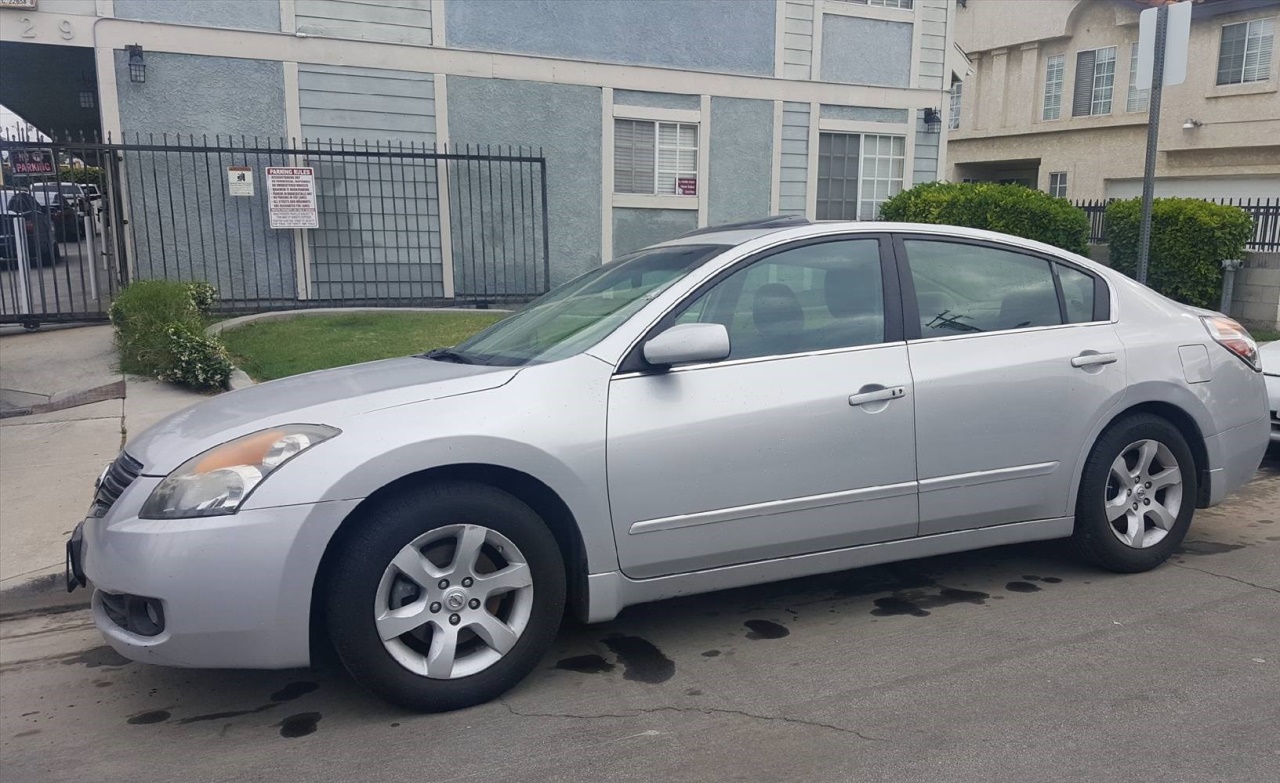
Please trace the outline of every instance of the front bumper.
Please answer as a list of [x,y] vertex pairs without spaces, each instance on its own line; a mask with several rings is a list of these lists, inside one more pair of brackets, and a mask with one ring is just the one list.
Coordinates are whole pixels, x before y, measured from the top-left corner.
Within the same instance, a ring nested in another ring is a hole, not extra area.
[[1265,379],[1268,398],[1268,406],[1270,414],[1270,442],[1275,443],[1280,443],[1280,375],[1266,375]]
[[[93,620],[112,648],[131,660],[164,665],[209,668],[290,668],[307,666],[310,661],[310,617],[312,586],[329,538],[359,501],[351,500],[240,511],[235,515],[185,520],[150,520],[134,518],[88,518],[83,525],[83,569],[95,588],[92,604]],[[147,637],[131,632],[112,619],[104,603],[104,594],[137,596],[157,600],[163,608],[164,626],[160,633]]]

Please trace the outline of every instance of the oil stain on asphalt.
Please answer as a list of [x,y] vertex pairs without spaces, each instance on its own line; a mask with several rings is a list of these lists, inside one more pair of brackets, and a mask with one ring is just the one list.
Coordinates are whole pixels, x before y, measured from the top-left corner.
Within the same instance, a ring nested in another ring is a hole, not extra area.
[[140,713],[132,716],[126,720],[128,724],[137,725],[148,725],[162,722],[171,717],[171,713],[165,710],[154,710]]
[[282,702],[294,700],[306,694],[314,691],[319,687],[318,683],[310,681],[296,681],[288,684],[270,696],[271,702]]
[[289,716],[279,723],[280,735],[285,738],[295,738],[304,736],[314,733],[317,729],[318,723],[322,717],[321,713],[315,712],[307,712]]
[[623,675],[624,679],[652,684],[658,684],[671,679],[675,672],[675,664],[649,641],[639,637],[618,635],[604,639],[603,644],[615,653],[623,667]]
[[746,637],[753,640],[772,639],[779,639],[787,636],[791,633],[786,627],[774,622],[766,620],[755,619],[746,621],[744,625],[749,629]]
[[918,617],[929,616],[931,609],[962,603],[983,605],[990,596],[984,592],[957,588],[943,587],[935,594],[929,594],[919,590],[907,591],[876,599],[874,603],[876,608],[871,611],[871,615],[880,617],[904,615]]
[[555,664],[555,668],[561,670],[587,674],[605,673],[614,670],[615,666],[599,655],[593,654],[588,654],[561,659]]

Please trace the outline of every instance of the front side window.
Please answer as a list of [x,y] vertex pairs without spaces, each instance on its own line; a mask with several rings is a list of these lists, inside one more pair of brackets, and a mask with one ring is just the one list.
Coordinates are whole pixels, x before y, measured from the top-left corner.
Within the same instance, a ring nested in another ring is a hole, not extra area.
[[1126,103],[1126,112],[1147,111],[1149,103],[1149,89],[1139,89],[1137,77],[1139,50],[1139,44],[1135,41],[1131,46],[1128,91]]
[[889,198],[902,191],[905,166],[905,137],[899,136],[822,132],[819,137],[816,218],[820,220],[874,220],[878,218],[880,205]]
[[1218,62],[1217,85],[1224,85],[1269,80],[1274,38],[1274,19],[1267,18],[1223,26]]
[[1042,118],[1044,120],[1055,120],[1060,119],[1061,113],[1065,66],[1065,55],[1055,55],[1048,58],[1046,62],[1045,82]]
[[904,239],[904,244],[915,289],[922,337],[926,338],[1064,324],[1052,266],[1048,260],[991,247],[933,240]]
[[698,296],[677,318],[677,323],[706,322],[723,324],[729,332],[731,352],[729,360],[781,355],[881,343],[885,336],[884,300],[878,239],[855,239],[819,243],[781,251],[735,271]]
[[696,195],[698,176],[698,128],[697,124],[644,120],[614,119],[614,193],[626,194]]
[[1067,172],[1051,172],[1049,176],[1049,194],[1054,197],[1059,198],[1066,198],[1067,192]]
[[1073,116],[1105,115],[1111,113],[1116,63],[1116,46],[1093,50],[1081,51],[1077,53],[1072,112]]
[[483,331],[449,351],[441,360],[473,364],[515,366],[559,360],[579,353],[605,337],[665,289],[726,248],[718,245],[681,245],[643,250],[596,269],[560,286],[527,306],[509,318]]

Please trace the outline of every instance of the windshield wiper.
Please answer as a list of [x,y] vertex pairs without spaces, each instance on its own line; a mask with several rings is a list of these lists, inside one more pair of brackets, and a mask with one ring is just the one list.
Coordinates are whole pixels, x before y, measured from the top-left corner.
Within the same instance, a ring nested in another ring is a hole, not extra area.
[[436,348],[422,355],[422,358],[431,359],[444,362],[448,362],[462,364],[477,364],[479,363],[475,358],[463,353],[447,348]]

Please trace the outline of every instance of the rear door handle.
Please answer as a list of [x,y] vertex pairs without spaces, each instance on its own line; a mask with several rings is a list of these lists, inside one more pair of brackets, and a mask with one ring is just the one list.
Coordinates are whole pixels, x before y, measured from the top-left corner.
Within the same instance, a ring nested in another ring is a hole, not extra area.
[[870,403],[898,399],[904,397],[906,391],[904,386],[898,386],[863,392],[849,396],[849,404],[852,406],[858,406]]
[[1111,364],[1117,362],[1117,356],[1113,353],[1084,353],[1075,357],[1070,360],[1071,365],[1076,368],[1081,368]]

